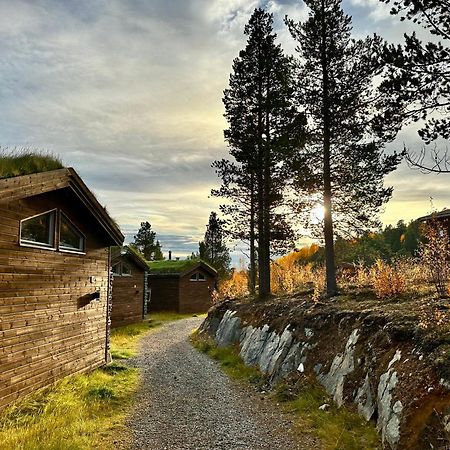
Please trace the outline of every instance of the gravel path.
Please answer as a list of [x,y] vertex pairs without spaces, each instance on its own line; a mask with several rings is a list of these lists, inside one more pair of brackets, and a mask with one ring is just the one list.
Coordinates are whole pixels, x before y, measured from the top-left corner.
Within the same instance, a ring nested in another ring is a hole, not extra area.
[[304,438],[308,441],[301,443],[293,441],[290,419],[286,416],[271,402],[250,388],[230,380],[221,370],[216,363],[194,349],[188,341],[188,336],[193,329],[199,326],[201,319],[193,318],[170,323],[159,331],[146,336],[141,343],[140,355],[129,362],[134,366],[142,369],[142,384],[133,413],[128,424],[131,429],[134,449],[163,450],[235,450],[239,449],[254,450],[288,450],[317,448],[308,436]]

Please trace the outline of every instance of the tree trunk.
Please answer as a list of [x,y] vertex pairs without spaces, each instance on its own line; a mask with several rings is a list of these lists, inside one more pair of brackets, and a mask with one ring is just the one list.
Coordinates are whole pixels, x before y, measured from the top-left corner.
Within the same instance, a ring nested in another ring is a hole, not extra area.
[[255,176],[253,172],[251,175],[250,196],[251,194],[250,205],[250,262],[249,285],[250,294],[254,297],[256,290],[256,267],[255,240],[255,195],[254,197],[255,189]]
[[267,270],[265,252],[266,245],[265,240],[266,235],[264,227],[264,157],[263,134],[263,78],[263,73],[261,61],[261,49],[259,50],[258,75],[258,147],[257,170],[257,198],[258,208],[257,212],[258,216],[258,263],[259,285],[258,295],[260,299],[264,299],[268,295],[267,284],[267,279],[268,275]]
[[332,198],[330,153],[331,145],[330,113],[329,96],[329,77],[327,56],[326,39],[327,34],[326,30],[325,15],[325,2],[322,0],[322,9],[321,13],[322,23],[322,30],[321,56],[323,80],[322,112],[323,116],[323,182],[324,218],[324,232],[326,265],[326,289],[328,297],[336,295],[337,291],[334,248],[333,224],[332,213]]

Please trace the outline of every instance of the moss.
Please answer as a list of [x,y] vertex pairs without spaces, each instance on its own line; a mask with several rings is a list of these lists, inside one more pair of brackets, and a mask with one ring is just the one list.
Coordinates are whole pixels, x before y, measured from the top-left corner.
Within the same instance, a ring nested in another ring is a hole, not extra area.
[[171,260],[153,261],[149,261],[148,263],[150,274],[165,274],[172,273],[176,274],[185,272],[199,264],[200,261],[210,267],[212,270],[216,270],[203,261],[198,260]]
[[3,150],[0,150],[0,179],[49,171],[63,168],[63,165],[60,159],[52,154],[25,149],[23,150],[13,151],[7,152]]

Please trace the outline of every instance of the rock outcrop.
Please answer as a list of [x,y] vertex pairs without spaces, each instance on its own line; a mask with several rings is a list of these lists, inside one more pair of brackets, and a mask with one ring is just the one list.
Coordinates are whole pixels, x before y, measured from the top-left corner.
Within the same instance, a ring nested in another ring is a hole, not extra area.
[[397,324],[389,322],[389,318],[370,311],[358,312],[292,300],[275,300],[270,302],[247,304],[227,301],[213,308],[200,328],[200,332],[211,336],[219,346],[238,344],[241,357],[246,364],[256,366],[265,374],[272,385],[294,373],[315,378],[323,386],[339,407],[345,404],[353,406],[367,421],[372,420],[376,425],[384,445],[393,449],[450,448],[450,394],[446,386],[450,381],[442,376],[443,371],[424,356],[427,343],[421,342],[416,330],[404,330],[405,323]]

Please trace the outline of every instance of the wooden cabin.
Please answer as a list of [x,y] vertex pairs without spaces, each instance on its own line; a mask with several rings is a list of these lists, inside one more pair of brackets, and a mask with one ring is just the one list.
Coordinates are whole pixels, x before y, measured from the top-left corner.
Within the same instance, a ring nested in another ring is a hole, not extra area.
[[48,385],[66,375],[88,371],[105,364],[109,354],[109,323],[111,302],[110,263],[110,246],[123,244],[123,236],[117,225],[73,169],[66,168],[36,174],[0,179],[0,408],[34,390]]
[[180,313],[199,313],[206,312],[212,305],[212,295],[217,283],[217,271],[203,261],[172,261],[156,261],[149,263],[149,269],[148,280],[150,292],[150,311],[174,311]]
[[420,222],[426,222],[424,223],[435,221],[441,224],[446,228],[449,235],[450,237],[450,209],[444,209],[444,210],[437,212],[435,212],[429,215],[421,217],[417,220]]
[[131,249],[126,247],[116,247],[112,249],[111,260],[113,280],[112,307],[111,324],[112,328],[139,322],[142,321],[147,311],[147,299],[148,295],[147,286],[147,274],[148,266],[145,260],[140,257]]

